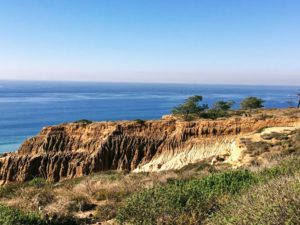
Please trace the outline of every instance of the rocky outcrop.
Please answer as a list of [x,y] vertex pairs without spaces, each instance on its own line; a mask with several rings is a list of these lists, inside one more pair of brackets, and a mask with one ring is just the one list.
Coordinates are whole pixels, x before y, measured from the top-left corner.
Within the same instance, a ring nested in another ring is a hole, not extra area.
[[105,170],[120,170],[153,171],[181,168],[187,164],[215,155],[223,154],[229,151],[236,137],[245,134],[252,132],[264,127],[273,126],[293,126],[300,123],[300,118],[266,118],[262,119],[247,117],[214,120],[203,120],[187,122],[166,118],[161,120],[141,122],[128,121],[110,122],[97,122],[89,124],[79,123],[65,124],[43,128],[38,135],[25,141],[16,153],[8,153],[0,159],[0,180],[4,183],[15,181],[26,181],[36,177],[42,177],[49,180],[58,181],[62,179],[82,176]]

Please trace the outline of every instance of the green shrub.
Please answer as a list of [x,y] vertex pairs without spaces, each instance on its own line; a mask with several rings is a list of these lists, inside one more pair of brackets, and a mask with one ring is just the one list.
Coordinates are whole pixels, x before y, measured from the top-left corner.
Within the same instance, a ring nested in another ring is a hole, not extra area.
[[239,170],[213,174],[207,177],[200,179],[194,179],[187,181],[172,181],[166,184],[134,194],[128,198],[125,204],[118,212],[117,219],[122,223],[126,222],[136,224],[155,224],[163,222],[166,224],[187,224],[196,223],[205,218],[218,206],[217,197],[221,195],[231,194],[235,194],[254,183],[258,181],[256,177],[246,170]]
[[92,203],[88,197],[84,195],[77,195],[73,197],[69,203],[67,209],[71,212],[77,211],[75,212],[81,211],[83,212],[91,210],[95,208],[96,206],[96,205]]
[[196,95],[188,98],[184,103],[179,105],[179,106],[173,108],[172,110],[172,114],[177,115],[183,115],[184,119],[186,120],[190,120],[194,115],[198,115],[201,112],[208,108],[207,104],[199,105],[199,102],[201,102],[203,98],[204,97]]
[[215,103],[214,104],[212,108],[212,109],[226,111],[230,109],[235,103],[236,102],[229,100],[231,101],[219,101]]
[[103,221],[111,220],[111,219],[115,218],[116,214],[116,203],[110,203],[102,205],[101,205],[96,208],[96,212],[95,216],[98,220]]
[[31,186],[39,188],[44,187],[47,183],[47,181],[43,178],[41,178],[37,177],[33,179],[26,184],[29,186]]
[[208,119],[216,119],[222,117],[226,117],[228,116],[228,112],[227,112],[223,110],[217,109],[207,109],[209,110],[205,110],[205,111],[200,113],[200,117]]
[[15,195],[15,193],[19,190],[20,186],[20,184],[16,183],[10,183],[12,184],[7,184],[3,186],[0,187],[0,198],[7,197],[11,197]]
[[262,108],[263,106],[263,102],[265,101],[261,99],[256,97],[250,97],[246,98],[240,103],[241,107],[241,109],[253,109]]
[[85,119],[80,119],[82,120],[78,120],[73,123],[80,123],[89,124],[93,123],[93,121]]
[[46,225],[46,222],[39,218],[38,215],[37,215],[33,213],[26,213],[22,212],[19,210],[15,209],[0,205],[0,224],[3,225]]
[[135,122],[141,125],[144,125],[145,124],[145,120],[139,119],[135,119]]
[[299,196],[300,192],[300,178],[298,173],[295,177],[280,177],[277,179],[271,180],[267,183],[259,185],[249,189],[247,192],[232,198],[229,203],[221,207],[219,211],[213,217],[209,219],[207,224],[216,225],[229,225],[268,224],[276,225],[287,224],[285,225],[300,224],[300,200]]

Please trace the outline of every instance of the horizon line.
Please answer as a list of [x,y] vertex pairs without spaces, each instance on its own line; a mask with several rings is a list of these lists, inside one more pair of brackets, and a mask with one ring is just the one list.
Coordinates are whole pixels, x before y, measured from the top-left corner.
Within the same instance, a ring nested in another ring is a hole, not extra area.
[[296,87],[300,88],[300,84],[282,84],[284,85],[278,84],[257,84],[251,83],[247,84],[243,83],[202,83],[194,82],[196,83],[186,82],[161,82],[163,81],[157,82],[152,82],[132,81],[109,81],[89,80],[59,80],[29,79],[0,79],[0,82],[40,82],[67,83],[88,83],[117,84],[150,84],[148,85],[155,84],[176,85],[208,85],[229,86],[235,86],[239,85],[244,86],[270,86],[291,87]]

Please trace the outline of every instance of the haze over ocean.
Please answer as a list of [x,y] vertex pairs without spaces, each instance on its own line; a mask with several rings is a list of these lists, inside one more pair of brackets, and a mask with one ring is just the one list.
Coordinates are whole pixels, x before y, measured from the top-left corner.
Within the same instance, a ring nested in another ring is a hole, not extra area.
[[59,82],[19,81],[0,81],[0,152],[12,151],[17,150],[18,147],[25,139],[38,133],[42,127],[82,119],[97,120],[95,121],[110,120],[153,119],[159,119],[162,115],[170,113],[171,108],[180,103],[189,96],[197,94],[204,97],[204,103],[212,104],[215,100],[235,100],[237,108],[240,100],[247,96],[255,96],[263,98],[266,102],[265,107],[283,107],[292,106],[289,101],[294,101],[294,107],[296,103],[295,94],[297,87],[287,86],[257,86],[223,85],[173,84],[152,84],[130,83],[93,83]]

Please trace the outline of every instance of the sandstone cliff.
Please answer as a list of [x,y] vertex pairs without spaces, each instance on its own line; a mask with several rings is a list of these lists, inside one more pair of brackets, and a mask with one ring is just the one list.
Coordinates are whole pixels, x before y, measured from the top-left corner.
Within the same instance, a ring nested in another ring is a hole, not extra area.
[[160,120],[147,121],[143,124],[132,121],[106,122],[95,122],[91,124],[75,123],[46,127],[36,136],[25,141],[17,152],[5,154],[0,160],[0,179],[2,183],[14,181],[26,181],[36,177],[43,177],[50,180],[57,181],[67,178],[78,177],[105,170],[116,170],[155,171],[181,168],[186,165],[213,156],[231,154],[235,147],[236,138],[264,127],[285,126],[299,126],[300,118],[294,117],[275,117],[269,118],[238,117],[234,118],[214,120],[203,120],[187,122],[167,118]]

